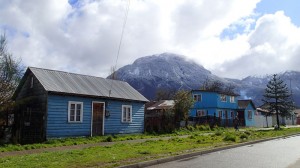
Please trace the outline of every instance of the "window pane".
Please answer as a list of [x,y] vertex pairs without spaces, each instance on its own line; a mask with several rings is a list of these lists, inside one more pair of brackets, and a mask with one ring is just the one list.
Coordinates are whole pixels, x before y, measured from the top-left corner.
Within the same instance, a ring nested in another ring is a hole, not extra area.
[[75,104],[71,104],[71,108],[70,106],[71,110],[73,110],[75,109]]
[[70,115],[73,116],[75,115],[75,110],[73,109],[70,110]]
[[126,109],[125,111],[126,108],[124,106],[123,111],[123,117],[122,121],[125,122],[126,122]]
[[70,121],[74,121],[75,117],[74,115],[72,116],[70,116]]
[[78,109],[81,110],[81,104],[77,104],[77,111]]
[[80,121],[80,116],[76,116],[76,121]]
[[129,112],[128,110],[127,121],[130,122],[131,115],[130,110],[128,107]]
[[78,110],[77,109],[76,116],[80,116],[81,112],[82,111]]

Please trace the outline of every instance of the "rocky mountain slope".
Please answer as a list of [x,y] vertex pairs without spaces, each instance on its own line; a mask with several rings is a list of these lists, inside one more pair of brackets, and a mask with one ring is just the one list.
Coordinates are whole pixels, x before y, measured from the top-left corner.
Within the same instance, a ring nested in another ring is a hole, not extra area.
[[[155,93],[159,90],[199,89],[206,79],[220,81],[226,85],[231,84],[236,88],[236,92],[240,94],[242,99],[253,99],[256,104],[260,106],[264,89],[271,76],[256,77],[250,76],[241,80],[224,78],[219,77],[213,74],[202,66],[190,60],[188,60],[183,56],[170,53],[161,54],[143,57],[138,59],[132,64],[124,66],[116,71],[116,78],[127,82],[146,97],[151,100],[155,98]],[[280,74],[283,80],[290,86],[290,82],[291,84],[294,98],[300,106],[300,72],[292,71],[288,71]]]

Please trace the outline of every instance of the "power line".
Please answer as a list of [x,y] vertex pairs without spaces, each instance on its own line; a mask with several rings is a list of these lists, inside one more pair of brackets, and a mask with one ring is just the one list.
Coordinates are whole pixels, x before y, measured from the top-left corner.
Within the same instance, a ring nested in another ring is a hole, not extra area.
[[[124,31],[126,26],[127,20],[128,15],[130,6],[130,0],[128,0],[127,3],[125,11],[125,15],[123,23],[121,35],[118,47],[116,58],[115,65],[113,67],[112,71],[113,71],[111,75],[113,75],[114,77],[115,73],[115,69],[116,70],[119,57],[122,43],[123,39]],[[109,92],[109,98],[111,95],[111,91],[113,87],[113,80],[111,80],[111,84]]]

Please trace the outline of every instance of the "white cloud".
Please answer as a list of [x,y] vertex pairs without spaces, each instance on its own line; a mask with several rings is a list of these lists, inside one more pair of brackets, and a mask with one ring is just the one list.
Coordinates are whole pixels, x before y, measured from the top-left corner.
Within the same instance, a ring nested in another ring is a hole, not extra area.
[[[265,71],[270,73],[276,66],[285,62],[281,69],[290,69],[295,63],[291,59],[296,57],[299,47],[299,29],[292,24],[288,17],[283,12],[262,16],[256,21],[254,10],[259,0],[217,0],[213,1],[205,0],[177,0],[171,1],[131,0],[129,13],[125,30],[118,63],[118,67],[131,63],[139,57],[165,52],[172,52],[185,55],[220,75],[231,77],[240,77]],[[126,6],[128,1],[88,0],[79,1],[80,5],[73,7],[66,1],[57,0],[45,1],[26,0],[28,1],[13,0],[0,2],[0,27],[5,28],[9,31],[14,30],[9,35],[9,47],[14,56],[20,56],[26,66],[34,66],[68,71],[105,77],[110,74],[110,67],[114,65],[120,40]],[[242,25],[243,29],[231,39],[220,37],[225,29],[236,30]],[[265,64],[256,60],[265,60],[270,62],[270,58],[274,59],[274,65],[267,64],[269,68],[261,69]],[[256,26],[254,30],[250,27],[256,22]]]
[[221,70],[215,69],[214,72],[220,75],[230,77],[237,77],[241,78],[251,74],[262,75],[282,72],[288,70],[296,70],[300,71],[299,63],[300,45],[300,41],[296,39],[300,39],[300,28],[295,26],[291,21],[289,17],[285,16],[284,12],[280,11],[273,14],[269,14],[262,16],[257,20],[255,29],[248,35],[247,41],[250,47],[242,56],[235,60],[231,62],[226,62],[219,66],[224,68]]

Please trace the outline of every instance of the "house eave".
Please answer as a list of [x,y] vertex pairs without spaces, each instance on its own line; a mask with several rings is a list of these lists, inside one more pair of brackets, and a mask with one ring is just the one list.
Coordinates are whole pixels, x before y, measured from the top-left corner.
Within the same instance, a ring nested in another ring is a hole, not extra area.
[[117,100],[122,101],[129,101],[140,102],[145,103],[150,101],[141,100],[127,99],[122,98],[110,97],[104,96],[90,95],[82,94],[74,93],[58,92],[48,91],[48,94],[60,95],[65,96],[76,96],[90,98],[105,99]]

